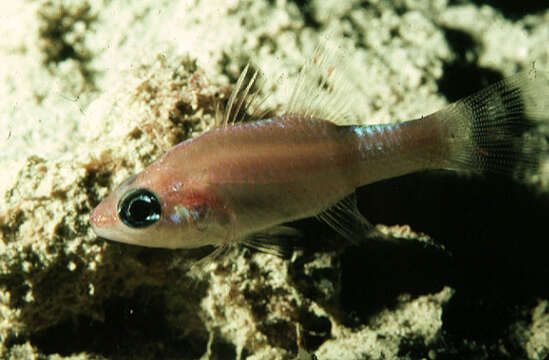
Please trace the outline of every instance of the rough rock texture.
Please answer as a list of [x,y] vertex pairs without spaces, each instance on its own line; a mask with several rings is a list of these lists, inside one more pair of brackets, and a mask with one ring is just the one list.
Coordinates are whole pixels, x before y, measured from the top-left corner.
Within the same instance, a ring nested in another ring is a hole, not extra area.
[[[359,191],[361,210],[374,223],[410,225],[379,228],[401,240],[343,249],[328,228],[309,220],[298,223],[310,246],[298,252],[292,262],[237,248],[212,265],[191,268],[193,261],[211,250],[173,251],[132,247],[96,239],[88,223],[89,211],[121,180],[150,163],[177,142],[207,130],[214,124],[217,105],[225,101],[240,70],[250,59],[261,66],[267,75],[294,78],[304,60],[326,36],[341,45],[348,56],[347,79],[361,96],[353,110],[365,122],[388,122],[420,117],[501,77],[526,68],[549,69],[549,10],[522,0],[520,8],[507,8],[492,0],[488,6],[466,1],[318,1],[298,2],[240,1],[206,2],[184,1],[48,1],[2,3],[0,35],[0,153],[0,357],[7,359],[278,359],[310,359],[313,353],[321,360],[419,358],[542,359],[549,354],[547,242],[544,235],[549,203],[546,178],[536,178],[527,185],[496,177],[478,179],[443,173],[419,174],[374,184]],[[282,87],[273,87],[270,102],[274,107],[288,99]]]

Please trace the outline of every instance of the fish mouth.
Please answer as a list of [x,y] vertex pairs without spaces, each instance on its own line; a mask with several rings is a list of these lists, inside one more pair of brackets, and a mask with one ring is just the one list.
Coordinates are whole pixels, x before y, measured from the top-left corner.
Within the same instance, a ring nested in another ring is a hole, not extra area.
[[127,243],[132,243],[126,239],[124,232],[117,228],[118,221],[115,215],[106,215],[102,212],[99,207],[94,210],[90,216],[90,221],[91,227],[97,236],[98,237],[107,240],[120,242]]
[[97,236],[101,237],[105,237],[106,234],[105,227],[107,223],[106,217],[96,208],[92,213],[90,216],[90,223],[93,230]]
[[97,235],[101,237],[106,237],[108,238],[107,234],[111,232],[110,230],[118,223],[118,217],[117,219],[116,209],[113,205],[113,198],[108,197],[100,203],[92,212],[90,216],[90,221],[92,228]]

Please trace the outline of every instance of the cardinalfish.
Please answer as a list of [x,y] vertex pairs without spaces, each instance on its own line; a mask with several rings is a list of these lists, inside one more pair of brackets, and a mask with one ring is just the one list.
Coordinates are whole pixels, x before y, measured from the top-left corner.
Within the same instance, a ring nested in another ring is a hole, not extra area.
[[288,104],[275,116],[262,118],[254,108],[260,102],[252,90],[258,83],[259,71],[250,65],[244,69],[228,101],[221,123],[211,130],[178,144],[141,172],[130,177],[96,207],[91,216],[91,223],[97,235],[111,240],[148,247],[175,248],[195,248],[210,245],[223,249],[235,244],[242,244],[270,253],[286,255],[288,240],[299,233],[284,223],[315,216],[327,223],[349,240],[357,242],[368,237],[373,228],[357,209],[354,189],[380,180],[431,169],[482,173],[495,172],[516,176],[539,171],[541,154],[546,150],[528,133],[549,117],[549,83],[546,76],[538,72],[521,73],[505,79],[419,119],[382,125],[337,125],[336,121],[346,116],[344,105],[348,99],[329,83],[339,65],[329,64],[329,56],[315,58],[303,67]]

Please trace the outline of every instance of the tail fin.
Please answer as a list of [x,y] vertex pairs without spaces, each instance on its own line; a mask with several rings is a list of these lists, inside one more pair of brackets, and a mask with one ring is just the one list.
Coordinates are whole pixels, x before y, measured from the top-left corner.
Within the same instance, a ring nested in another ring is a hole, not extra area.
[[547,154],[547,142],[543,135],[535,129],[542,125],[549,125],[549,79],[542,73],[520,73],[496,83],[474,94],[452,104],[432,115],[442,121],[447,134],[449,155],[448,168],[456,170],[464,170],[476,172],[493,172],[507,174],[522,178],[539,170],[543,154]]

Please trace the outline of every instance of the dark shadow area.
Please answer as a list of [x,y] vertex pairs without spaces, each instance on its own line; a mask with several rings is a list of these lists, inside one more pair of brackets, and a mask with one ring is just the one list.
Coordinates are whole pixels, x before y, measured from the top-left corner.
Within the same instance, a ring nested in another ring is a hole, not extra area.
[[237,351],[235,345],[224,341],[214,341],[212,345],[209,359],[214,360],[233,360],[237,358]]
[[[306,26],[316,30],[320,29],[322,24],[316,19],[313,9],[312,0],[290,0],[296,4],[303,17]],[[275,1],[271,1],[271,3],[275,3]]]
[[117,297],[106,300],[103,304],[105,318],[102,322],[83,316],[75,316],[72,320],[35,333],[28,338],[13,339],[10,344],[23,343],[28,340],[42,352],[46,354],[58,354],[66,356],[76,353],[85,352],[99,354],[107,357],[111,356],[142,357],[150,353],[150,358],[198,358],[206,352],[207,336],[206,330],[194,332],[183,338],[176,335],[181,331],[171,328],[166,318],[164,300],[159,290],[151,287],[142,287],[131,297]]
[[[416,296],[439,292],[451,276],[453,258],[442,248],[413,239],[405,239],[393,238],[389,241],[369,239],[359,246],[352,245],[324,223],[314,219],[306,219],[292,224],[305,234],[302,245],[305,249],[305,253],[293,263],[290,269],[290,275],[296,286],[305,296],[318,302],[335,317],[348,326],[359,326],[368,322],[369,317],[389,306],[396,305],[399,295],[408,294]],[[327,251],[338,253],[335,266],[310,269],[304,272],[304,265],[313,260],[314,253]],[[326,294],[326,290],[322,285],[326,280],[330,283],[342,287],[332,296]],[[366,216],[369,212],[362,211]]]
[[[466,281],[454,284],[470,288],[476,284],[478,288],[473,291],[478,294],[491,294],[496,288],[498,296],[505,289],[508,296],[516,299],[534,296],[549,297],[549,288],[539,286],[549,273],[544,260],[549,253],[549,242],[543,239],[549,210],[549,195],[540,193],[533,188],[502,177],[465,177],[447,172],[432,172],[406,176],[369,185],[359,190],[361,209],[372,222],[388,224],[410,224],[414,230],[427,233],[444,244],[452,254],[457,266],[463,266],[456,279],[464,278],[465,274],[476,275]],[[488,277],[489,285],[480,280],[476,270],[482,270]]]
[[312,352],[317,350],[323,343],[329,339],[331,335],[332,325],[329,319],[323,316],[318,316],[310,312],[301,315],[299,321],[301,328],[301,344],[306,351]]
[[448,62],[443,65],[444,70],[443,75],[438,81],[439,92],[445,95],[449,102],[453,102],[458,100],[502,79],[502,75],[498,72],[491,69],[479,67],[478,62],[479,44],[477,44],[470,34],[459,30],[447,28],[442,28],[449,45],[456,56],[453,62]]
[[505,359],[514,360],[527,358],[525,354],[519,355],[520,351],[513,355],[501,356],[501,348],[497,348],[498,345],[487,346],[481,343],[473,341],[458,344],[446,341],[442,336],[438,341],[428,346],[425,345],[425,340],[421,338],[403,339],[399,347],[398,358],[415,359],[421,359],[434,358],[444,360],[482,359]]
[[448,253],[436,247],[427,245],[418,241],[405,239],[395,239],[395,242],[389,242],[373,241],[368,244],[358,247],[349,247],[342,256],[342,287],[340,296],[341,306],[345,312],[343,320],[347,326],[359,326],[368,322],[370,317],[383,309],[396,305],[400,294],[409,294],[414,297],[437,292],[441,290],[451,277],[452,265],[452,259]]
[[513,20],[517,20],[525,16],[530,14],[534,14],[540,12],[549,8],[549,4],[545,1],[533,0],[524,0],[520,1],[506,0],[473,0],[472,2],[478,6],[488,5],[498,10],[507,18]]
[[[503,177],[466,177],[444,172],[431,172],[400,177],[367,186],[359,190],[359,202],[362,211],[373,223],[396,224],[409,224],[414,230],[426,233],[445,246],[452,255],[451,261],[441,263],[438,270],[434,265],[429,272],[421,273],[408,263],[418,255],[404,251],[399,255],[402,264],[387,261],[387,266],[401,266],[384,270],[394,278],[424,276],[429,281],[450,285],[457,291],[445,310],[443,321],[447,341],[459,343],[466,339],[470,341],[496,345],[506,334],[510,326],[516,321],[521,308],[526,309],[534,305],[536,299],[549,297],[547,258],[549,254],[549,242],[546,238],[546,225],[549,212],[549,194],[539,193],[533,188]],[[383,286],[394,287],[394,281],[376,283],[380,269],[370,269],[371,265],[361,265],[358,259],[349,264],[357,268],[352,272],[345,271],[346,277],[352,277],[343,284],[353,283],[355,288],[359,282],[371,281],[383,291]],[[347,304],[357,302],[352,289],[343,289],[350,297]],[[415,285],[409,284],[410,289],[400,285],[400,290],[411,291]],[[405,271],[417,271],[413,276]],[[362,311],[351,306],[351,311]],[[371,309],[365,308],[363,312],[367,314]],[[367,279],[370,270],[374,273]]]

